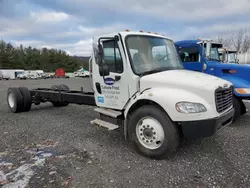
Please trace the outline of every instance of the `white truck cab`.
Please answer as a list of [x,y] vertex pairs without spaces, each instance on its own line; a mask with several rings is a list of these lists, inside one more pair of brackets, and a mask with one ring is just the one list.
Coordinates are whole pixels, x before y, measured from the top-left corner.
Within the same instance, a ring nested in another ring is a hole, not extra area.
[[[93,42],[92,73],[92,80],[95,99],[97,106],[107,109],[112,109],[123,113],[125,122],[125,132],[128,138],[137,148],[140,152],[150,156],[163,155],[167,152],[163,148],[165,143],[170,148],[175,148],[179,136],[183,136],[187,138],[193,138],[211,136],[220,128],[231,123],[234,111],[232,103],[232,84],[220,78],[198,72],[190,71],[184,69],[181,62],[178,57],[175,46],[172,40],[160,35],[138,32],[120,32],[94,38]],[[217,110],[223,105],[223,109]]]
[[206,74],[193,71],[185,70],[180,60],[175,47],[174,42],[166,37],[156,34],[137,32],[127,32],[122,32],[103,35],[93,39],[93,53],[89,61],[90,78],[92,82],[93,92],[72,91],[65,85],[54,86],[50,89],[46,88],[41,88],[30,90],[23,88],[9,88],[8,93],[8,105],[12,112],[29,111],[31,103],[38,104],[42,102],[51,102],[55,107],[65,106],[70,103],[96,106],[95,110],[100,114],[100,119],[96,119],[90,122],[107,128],[112,131],[120,126],[123,126],[125,137],[139,153],[147,157],[160,159],[171,153],[177,149],[181,137],[193,139],[195,138],[211,136],[231,123],[234,115],[233,100],[233,87],[231,83],[225,80]]

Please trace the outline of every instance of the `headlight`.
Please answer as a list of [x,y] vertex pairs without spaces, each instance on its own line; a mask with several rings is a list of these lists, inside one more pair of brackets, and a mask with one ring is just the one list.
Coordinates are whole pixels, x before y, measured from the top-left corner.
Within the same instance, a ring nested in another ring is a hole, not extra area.
[[236,88],[235,91],[239,94],[250,94],[250,88]]
[[177,103],[176,104],[176,110],[181,113],[198,113],[207,111],[207,110],[204,105],[200,104],[200,103],[184,102],[179,102]]

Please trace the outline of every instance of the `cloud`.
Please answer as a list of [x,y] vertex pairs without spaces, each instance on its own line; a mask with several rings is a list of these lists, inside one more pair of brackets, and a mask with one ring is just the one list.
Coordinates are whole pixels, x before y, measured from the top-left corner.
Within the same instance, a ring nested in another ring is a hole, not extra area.
[[219,33],[229,31],[236,28],[250,28],[249,16],[250,4],[250,0],[230,0],[226,1],[222,0],[212,0],[208,1],[198,0],[153,0],[139,0],[135,1],[129,0],[47,0],[38,1],[30,0],[0,0],[0,37],[5,40],[13,42],[14,45],[24,44],[24,46],[45,47],[62,49],[73,55],[90,55],[92,50],[91,45],[92,38],[106,33],[110,33],[122,31],[126,29],[156,32],[167,36],[174,40],[191,39],[195,37],[214,38]]
[[116,13],[117,14],[124,13],[128,15],[142,15],[148,17],[152,17],[157,18],[162,20],[187,21],[191,22],[194,21],[202,21],[216,18],[216,19],[228,17],[232,17],[238,15],[248,14],[250,8],[250,4],[249,0],[212,0],[208,1],[200,0],[158,0],[136,0],[138,1],[130,0],[110,0],[106,1],[100,0],[66,0],[62,1],[54,0],[54,4],[51,0],[44,0],[39,2],[40,5],[44,7],[53,6],[58,9],[70,12],[73,14],[77,14],[78,16],[83,15],[87,8],[92,10],[95,9],[99,11],[93,12],[93,14],[100,15],[99,9],[102,10],[101,14],[104,14],[108,12]]
[[65,20],[69,19],[69,15],[65,13],[61,12],[47,12],[49,11],[38,13],[31,11],[30,13],[31,19],[32,19],[37,22],[56,22],[67,21]]
[[65,43],[66,40],[61,43],[54,43],[52,39],[52,41],[32,40],[11,40],[11,42],[16,46],[20,46],[18,45],[23,44],[23,46],[30,46],[40,48],[46,47],[49,48],[59,48],[64,50],[68,52],[69,54],[74,55],[87,55],[87,56],[91,55],[92,49],[91,44],[92,46],[92,38],[96,36],[99,36],[105,33],[111,33],[119,31],[123,31],[128,27],[125,25],[119,24],[115,24],[113,25],[112,25],[100,28],[96,27],[87,27],[80,25],[78,26],[77,31],[66,32],[62,31],[57,33],[51,32],[49,36],[46,37],[49,38],[58,38],[67,39],[67,37],[75,37],[79,39],[74,42],[70,43]]

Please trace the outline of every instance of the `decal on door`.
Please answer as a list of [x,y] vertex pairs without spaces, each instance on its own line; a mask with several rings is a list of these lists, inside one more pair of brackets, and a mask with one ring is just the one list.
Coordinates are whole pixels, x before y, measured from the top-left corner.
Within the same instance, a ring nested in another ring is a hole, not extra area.
[[104,95],[105,99],[105,105],[106,105],[114,107],[118,106],[119,100],[123,100],[120,97],[121,93],[120,90],[120,86],[114,86],[116,85],[109,86],[105,84],[106,85],[101,85],[102,94]]
[[99,103],[104,103],[104,97],[100,96],[99,97],[98,95],[97,100]]
[[113,85],[115,82],[116,81],[112,78],[109,77],[104,79],[104,83],[107,85]]

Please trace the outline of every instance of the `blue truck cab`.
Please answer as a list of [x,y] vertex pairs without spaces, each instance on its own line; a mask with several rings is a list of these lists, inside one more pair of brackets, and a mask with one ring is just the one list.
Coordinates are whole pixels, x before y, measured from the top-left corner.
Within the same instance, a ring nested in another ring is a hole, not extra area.
[[179,55],[185,69],[202,72],[219,77],[226,80],[231,82],[234,86],[234,104],[235,112],[234,121],[241,115],[246,113],[246,108],[242,100],[250,100],[250,66],[246,64],[224,63],[220,58],[218,49],[223,47],[223,44],[215,43],[210,40],[202,40],[198,39],[196,40],[184,40],[175,42],[176,47],[179,53]]

